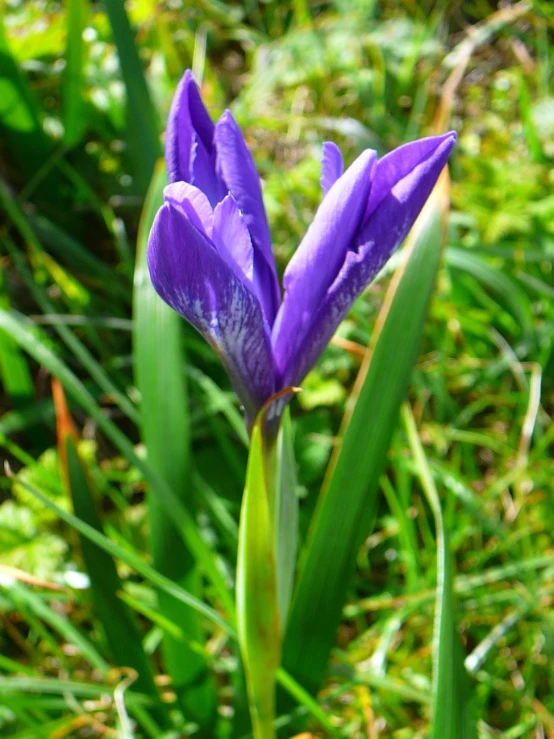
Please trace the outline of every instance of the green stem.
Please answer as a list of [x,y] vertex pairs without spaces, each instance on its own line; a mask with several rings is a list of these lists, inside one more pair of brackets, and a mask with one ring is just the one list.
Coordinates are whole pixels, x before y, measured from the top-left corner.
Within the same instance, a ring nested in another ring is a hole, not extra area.
[[257,697],[255,704],[251,696],[251,713],[253,733],[254,739],[276,739],[276,732],[274,726],[275,704],[275,672],[264,686],[264,691],[260,690],[260,686],[258,684]]
[[267,445],[262,432],[263,415],[253,426],[245,489],[241,509],[237,569],[237,622],[239,639],[245,671],[254,739],[275,739],[274,721],[276,676],[281,656],[281,640],[277,584],[275,520],[275,484],[273,444]]

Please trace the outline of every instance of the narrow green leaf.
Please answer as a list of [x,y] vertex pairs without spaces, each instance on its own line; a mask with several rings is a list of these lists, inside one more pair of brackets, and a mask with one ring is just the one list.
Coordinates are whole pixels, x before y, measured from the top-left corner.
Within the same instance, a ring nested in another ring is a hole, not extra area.
[[232,637],[236,636],[232,626],[215,611],[145,563],[142,558],[129,549],[123,548],[100,532],[95,528],[84,521],[59,507],[50,499],[38,490],[24,481],[19,481],[21,485],[61,519],[71,526],[96,546],[126,564],[154,585],[198,611]]
[[[149,463],[167,483],[193,516],[195,509],[192,493],[188,399],[185,378],[185,364],[180,317],[161,300],[152,287],[146,261],[148,235],[157,210],[163,201],[163,191],[167,178],[163,162],[159,162],[147,196],[139,228],[133,301],[134,309],[134,362],[136,383],[141,395],[141,428]],[[175,639],[167,631],[164,637],[164,654],[173,689],[180,699],[187,716],[204,726],[212,721],[215,714],[215,686],[206,673],[207,667],[206,658],[189,648],[186,641]],[[200,575],[194,559],[156,493],[151,491],[148,497],[151,551],[156,569],[195,595],[200,595]],[[202,625],[198,614],[176,599],[159,590],[158,595],[160,612],[167,619],[179,625],[189,642],[204,642]]]
[[73,625],[69,619],[63,617],[44,600],[28,588],[16,582],[6,585],[4,581],[3,586],[9,589],[11,595],[16,603],[19,601],[25,603],[30,610],[39,618],[60,634],[64,640],[76,647],[86,660],[105,676],[109,671],[110,667],[103,657],[98,653],[92,642],[88,639]]
[[[140,574],[157,587],[163,589],[169,594],[181,600],[205,615],[210,621],[219,627],[232,638],[236,639],[237,635],[230,623],[226,621],[215,611],[145,563],[142,558],[128,549],[123,548],[102,534],[96,529],[70,513],[62,509],[37,489],[24,482],[19,483],[60,518],[75,529],[83,536],[109,554],[123,562]],[[322,709],[298,682],[281,667],[277,672],[277,679],[279,683],[291,697],[306,709],[331,736],[335,736],[337,732]],[[98,686],[98,691],[105,691],[104,686]],[[541,566],[546,566],[548,562],[541,562]],[[0,687],[5,686],[0,678]]]
[[403,421],[421,485],[433,514],[435,522],[437,550],[437,577],[434,646],[434,691],[431,739],[477,739],[477,728],[471,712],[471,689],[469,677],[465,669],[460,640],[456,630],[453,582],[453,565],[448,532],[444,524],[440,501],[431,470],[427,461],[419,436],[411,408],[406,403],[402,411]]
[[[34,386],[26,359],[15,342],[8,336],[0,331],[0,379],[6,393],[11,399],[16,409],[28,403],[34,396]],[[5,309],[10,309],[10,301],[7,293],[3,271],[0,267],[0,308]]]
[[246,674],[254,739],[271,739],[276,736],[273,724],[275,705],[275,681],[281,653],[281,643],[275,553],[275,531],[269,503],[270,497],[266,479],[266,458],[261,428],[262,420],[255,423],[252,434],[245,489],[241,509],[238,552],[236,593],[237,605],[237,621],[240,645]]
[[[90,352],[82,341],[71,331],[69,327],[60,322],[54,322],[53,327],[56,332],[97,384],[100,389],[111,397],[123,413],[134,423],[138,423],[139,416],[136,408],[129,398],[116,386],[109,374]],[[17,251],[12,241],[6,236],[5,244],[18,270],[20,276],[26,284],[31,294],[45,314],[55,316],[57,312],[54,305],[43,288],[36,284],[21,255]]]
[[42,215],[34,212],[25,213],[28,222],[37,237],[37,241],[44,244],[45,248],[62,264],[89,281],[98,282],[111,297],[127,299],[128,288],[124,280],[113,268],[99,258],[96,254],[85,247],[71,235]]
[[[137,674],[135,685],[137,690],[153,697],[158,707],[157,714],[161,717],[164,711],[154,682],[152,669],[142,647],[141,637],[134,617],[130,608],[119,598],[118,592],[123,588],[114,563],[110,555],[85,538],[81,538],[81,546],[83,557],[90,580],[92,597],[97,614],[105,632],[107,642],[113,658],[119,666],[132,668]],[[65,439],[65,446],[67,458],[67,479],[76,515],[97,531],[102,532],[102,527],[93,498],[90,481],[84,470],[71,437],[67,435]]]
[[165,481],[151,466],[137,455],[131,442],[121,431],[102,411],[84,385],[50,349],[45,343],[38,338],[19,315],[0,310],[0,326],[12,339],[38,362],[46,367],[54,376],[58,378],[71,397],[94,418],[98,425],[133,466],[137,468],[160,497],[169,513],[174,519],[181,535],[210,580],[228,613],[233,617],[234,611],[233,599],[225,580],[214,562],[213,553],[198,531],[196,523]]
[[417,358],[426,314],[439,262],[442,239],[441,219],[444,206],[437,189],[429,201],[412,232],[412,248],[391,286],[381,313],[369,360],[361,372],[357,387],[358,394],[338,452],[332,462],[327,482],[320,496],[300,563],[300,574],[292,605],[285,637],[283,661],[285,668],[305,686],[315,691],[320,683],[335,637],[360,545],[371,530],[376,511],[378,483],[385,464],[388,447],[397,422],[399,410],[406,393],[412,369]]
[[287,407],[282,422],[277,443],[276,463],[277,479],[276,489],[277,493],[276,529],[277,535],[277,581],[280,619],[281,628],[284,633],[294,582],[298,537],[298,498],[296,492],[296,469],[293,444],[293,435],[289,408]]
[[[53,678],[29,677],[13,677],[0,677],[0,690],[2,695],[24,692],[36,693],[40,695],[49,694],[59,695],[70,694],[84,698],[99,698],[106,693],[106,686],[102,684],[96,684],[91,681],[66,680]],[[135,693],[131,690],[126,693],[126,699],[138,703],[148,703],[148,697]]]
[[463,271],[470,275],[476,280],[496,293],[502,300],[505,306],[513,315],[521,329],[524,336],[529,336],[533,333],[534,320],[529,298],[517,283],[517,282],[497,268],[490,264],[479,255],[473,254],[471,250],[450,247],[446,250],[445,257],[446,264],[451,268]]
[[161,147],[156,110],[153,105],[145,77],[142,63],[136,47],[132,30],[123,0],[104,0],[118,54],[121,70],[127,93],[127,123],[132,161],[139,190],[145,193],[149,186],[156,162],[161,153]]
[[40,122],[37,103],[31,91],[19,69],[11,52],[6,38],[3,21],[4,13],[0,13],[0,130],[4,149],[19,166],[21,175],[26,178],[31,176],[51,153],[53,146],[44,131]]
[[87,22],[89,10],[88,0],[68,0],[67,13],[67,30],[66,65],[64,76],[62,94],[63,106],[64,142],[69,148],[80,142],[86,120],[83,103],[83,93],[84,42],[83,33]]

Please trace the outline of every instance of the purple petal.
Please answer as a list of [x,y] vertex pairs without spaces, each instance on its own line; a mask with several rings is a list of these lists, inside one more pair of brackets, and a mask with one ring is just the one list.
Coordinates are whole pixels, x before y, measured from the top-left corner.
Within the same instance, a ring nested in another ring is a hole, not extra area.
[[212,234],[214,216],[212,208],[207,198],[203,192],[197,188],[185,182],[179,182],[168,185],[164,190],[164,200],[183,212],[195,227],[210,238]]
[[225,197],[227,191],[224,185],[218,177],[216,173],[216,156],[214,151],[209,154],[200,138],[195,132],[193,135],[193,140],[190,163],[191,161],[191,167],[190,182],[204,192],[213,207]]
[[245,280],[248,287],[253,290],[253,249],[249,231],[242,215],[233,197],[229,194],[214,208],[213,221],[213,230],[212,239],[222,257],[232,268],[240,279]]
[[444,142],[452,148],[456,140],[456,134],[452,132],[440,136],[423,138],[398,147],[377,161],[374,174],[374,186],[369,197],[366,218],[376,209],[384,198],[389,194],[393,187],[398,187],[413,170],[423,164],[426,160],[435,156],[438,148]]
[[324,142],[323,146],[322,167],[321,171],[320,184],[325,195],[344,172],[344,163],[341,151],[335,143],[331,142]]
[[338,274],[362,222],[372,184],[372,171],[376,157],[375,152],[366,149],[331,188],[321,204],[305,236],[291,260],[284,274],[285,295],[273,329],[274,353],[278,372],[288,376],[286,369],[296,355],[301,352],[314,316]]
[[[348,253],[338,276],[314,315],[301,351],[290,357],[282,382],[284,386],[298,384],[312,367],[354,302],[380,270],[396,249],[404,240],[430,194],[441,172],[456,141],[456,135],[451,133],[444,136],[428,139],[401,147],[384,158],[397,163],[394,168],[388,164],[379,171],[377,164],[370,200],[376,190],[382,196],[361,230],[354,249]],[[402,164],[404,155],[413,168],[409,171]],[[382,181],[377,178],[384,172]],[[391,171],[395,171],[395,177],[390,176]]]
[[164,301],[188,320],[214,348],[228,373],[234,388],[245,408],[248,418],[254,418],[258,410],[274,391],[274,377],[268,326],[265,322],[259,302],[218,254],[212,242],[193,225],[182,209],[167,202],[157,213],[150,235],[148,249],[148,263],[153,286]]
[[195,133],[205,152],[209,155],[213,155],[213,147],[214,125],[202,101],[191,71],[187,70],[180,82],[175,93],[169,115],[166,134],[166,159],[168,174],[170,182],[184,181],[192,182],[192,155]]
[[260,294],[263,298],[263,307],[270,324],[272,324],[279,304],[280,294],[271,242],[271,238],[263,201],[259,178],[252,158],[241,132],[230,111],[226,111],[216,124],[214,137],[217,153],[217,170],[227,189],[233,196],[243,215],[255,248],[254,267],[255,273],[259,273]]

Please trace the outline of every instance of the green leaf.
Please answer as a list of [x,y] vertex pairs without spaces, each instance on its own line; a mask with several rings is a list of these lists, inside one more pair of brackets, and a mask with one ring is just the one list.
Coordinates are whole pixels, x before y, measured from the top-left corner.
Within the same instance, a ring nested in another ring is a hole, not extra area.
[[[83,536],[109,554],[123,562],[147,579],[151,583],[205,615],[209,620],[220,628],[233,639],[238,638],[232,625],[221,617],[217,612],[159,573],[143,561],[142,557],[110,540],[96,529],[72,514],[62,509],[40,492],[26,483],[22,483],[25,488],[61,519],[77,530]],[[277,675],[278,681],[291,697],[307,710],[332,737],[338,733],[321,707],[283,668],[279,668]],[[544,558],[538,566],[547,566],[550,562],[550,558]],[[98,691],[105,691],[104,686],[98,686]]]
[[277,442],[276,459],[277,485],[276,513],[277,551],[277,581],[279,609],[281,628],[284,634],[293,587],[295,571],[298,539],[298,499],[296,491],[296,468],[293,444],[293,435],[288,406],[284,414]]
[[[185,377],[185,360],[179,315],[167,306],[155,292],[150,281],[146,259],[148,235],[157,210],[163,201],[163,191],[167,178],[163,162],[159,162],[147,196],[139,228],[133,301],[134,307],[134,361],[136,384],[141,396],[141,428],[149,463],[167,483],[193,516],[195,511],[190,466],[190,435],[188,401]],[[173,689],[181,700],[187,716],[203,725],[212,721],[215,714],[215,688],[212,680],[206,674],[206,658],[194,651],[182,640],[177,640],[167,633],[164,637],[164,654]],[[200,573],[194,559],[155,491],[150,491],[148,498],[151,551],[156,569],[195,595],[200,595]],[[186,605],[158,590],[159,606],[162,615],[179,626],[189,641],[205,643],[199,614]]]
[[146,192],[149,186],[156,162],[161,153],[161,148],[156,110],[153,105],[145,77],[142,63],[137,50],[123,0],[104,0],[118,54],[121,70],[127,93],[127,124],[130,150],[136,179],[140,191]]
[[266,466],[268,462],[265,452],[261,428],[263,417],[253,426],[245,489],[242,503],[239,530],[236,594],[238,635],[246,674],[254,739],[271,739],[276,736],[273,724],[275,705],[275,681],[281,653],[281,642],[276,570],[274,517],[270,510],[270,494],[266,478]]
[[[4,333],[0,331],[0,380],[6,393],[10,397],[16,409],[25,406],[34,396],[34,386],[26,359],[15,342]],[[7,293],[3,270],[0,267],[0,308],[5,309],[10,309],[10,301]]]
[[0,327],[39,363],[44,365],[54,376],[58,378],[71,397],[92,417],[129,462],[141,472],[146,480],[158,494],[169,513],[174,519],[181,535],[213,585],[224,606],[233,619],[234,603],[226,582],[213,560],[213,552],[198,532],[196,523],[165,481],[151,466],[137,455],[132,444],[122,431],[104,414],[84,385],[33,331],[27,326],[22,318],[13,313],[8,313],[0,309]]
[[21,483],[23,487],[52,511],[62,520],[75,529],[84,537],[108,554],[118,559],[140,574],[151,583],[198,611],[232,637],[236,636],[232,626],[214,610],[199,600],[145,563],[141,557],[129,549],[122,547],[102,534],[94,527],[58,506],[41,492],[27,483]]
[[20,166],[22,176],[29,178],[51,153],[52,145],[41,125],[36,100],[19,69],[9,47],[6,37],[3,21],[4,14],[0,14],[0,131],[5,149]]
[[84,41],[83,35],[87,22],[89,11],[88,0],[69,0],[67,11],[67,31],[66,64],[62,91],[63,107],[64,143],[70,148],[79,143],[82,136],[86,119],[83,102]]
[[386,460],[387,451],[396,426],[400,407],[406,393],[412,369],[417,358],[426,314],[439,262],[442,239],[441,218],[444,206],[435,190],[412,232],[412,247],[389,288],[368,357],[361,371],[354,393],[357,402],[351,404],[351,417],[345,421],[342,444],[332,460],[326,482],[321,493],[301,559],[299,579],[293,599],[284,643],[283,666],[306,687],[314,691],[321,682],[336,633],[360,546],[371,530],[376,512],[378,485]]
[[[136,621],[130,608],[119,598],[118,593],[123,588],[114,563],[110,555],[86,538],[81,537],[81,546],[83,557],[90,580],[92,597],[96,612],[103,627],[111,654],[119,666],[132,668],[137,674],[135,685],[137,690],[153,697],[157,705],[158,718],[163,718],[164,711],[154,682],[152,668],[143,650],[141,638]],[[76,515],[97,531],[102,532],[102,527],[95,505],[90,481],[83,467],[77,451],[69,434],[65,438],[65,447],[67,463],[67,479]]]
[[[112,398],[124,414],[134,423],[138,423],[139,417],[135,406],[127,396],[117,387],[107,371],[94,357],[81,340],[73,333],[69,327],[60,322],[54,322],[54,329],[68,347],[97,384],[99,388]],[[47,291],[41,286],[36,283],[26,265],[25,261],[11,240],[6,236],[5,244],[18,270],[19,274],[27,286],[29,291],[45,314],[55,316],[57,312],[54,304],[48,297]]]
[[42,598],[36,594],[30,589],[14,581],[7,584],[5,578],[2,587],[8,589],[15,603],[23,603],[39,618],[46,623],[66,641],[74,646],[90,664],[100,671],[104,677],[109,671],[110,667],[97,651],[92,642],[88,639],[73,625],[69,619],[63,617]]
[[456,630],[453,582],[453,565],[448,532],[444,523],[439,496],[435,486],[432,472],[426,458],[419,436],[411,408],[406,403],[402,413],[405,428],[421,485],[433,514],[435,522],[437,549],[437,577],[434,646],[434,685],[432,725],[430,739],[477,739],[477,727],[472,715],[471,698],[471,687],[469,677],[465,669],[460,640]]
[[532,336],[534,329],[534,320],[530,301],[526,294],[516,282],[500,270],[469,250],[450,247],[446,251],[445,258],[446,264],[451,268],[463,271],[470,275],[477,281],[491,290],[503,301],[503,307],[510,311],[520,327],[524,337]]

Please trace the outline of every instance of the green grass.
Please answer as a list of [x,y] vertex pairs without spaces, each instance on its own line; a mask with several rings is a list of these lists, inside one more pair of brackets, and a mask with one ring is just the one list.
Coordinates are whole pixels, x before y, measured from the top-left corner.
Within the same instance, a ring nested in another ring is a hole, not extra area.
[[[216,356],[190,327],[157,306],[144,279],[142,250],[160,176],[143,208],[174,88],[183,69],[193,66],[213,116],[230,105],[244,131],[262,176],[277,262],[281,273],[319,204],[319,145],[328,138],[342,146],[347,162],[368,145],[381,152],[432,130],[444,84],[474,39],[454,97],[450,124],[460,135],[450,166],[452,204],[445,247],[428,242],[424,269],[404,285],[404,301],[388,314],[382,304],[391,291],[391,268],[358,301],[290,407],[299,499],[299,551],[341,582],[320,621],[302,627],[323,651],[300,665],[292,636],[285,640],[277,726],[280,735],[417,738],[470,736],[474,716],[479,738],[550,736],[554,730],[554,582],[554,276],[554,92],[552,84],[554,13],[546,0],[498,18],[493,2],[268,2],[126,3],[117,2],[27,0],[4,4],[0,34],[0,455],[5,463],[0,480],[0,733],[3,737],[75,736],[247,738],[250,731],[233,604],[239,516],[249,447],[238,405]],[[80,438],[73,462],[82,497],[75,502],[65,488],[59,465],[49,373],[61,379]],[[307,532],[352,389],[359,399],[348,442],[326,482],[329,497],[315,515],[324,521],[316,535]],[[304,571],[292,599],[289,623],[302,623],[316,599],[325,600],[321,579]],[[359,533],[335,554],[316,541],[339,520],[357,519]],[[157,690],[137,683],[124,655],[131,653],[152,667]],[[367,343],[378,353],[369,374],[367,399],[355,383]],[[113,650],[123,618],[133,621],[140,643]],[[110,573],[110,607],[99,610],[95,594],[103,568]],[[387,383],[410,376],[407,404],[396,420],[403,393],[387,395]],[[182,554],[175,563],[159,544],[171,542]],[[356,565],[354,577],[342,576],[342,558]],[[407,358],[420,352],[411,376]],[[434,286],[426,319],[425,295]],[[89,511],[78,523],[79,503]],[[446,710],[453,694],[457,713]]]

